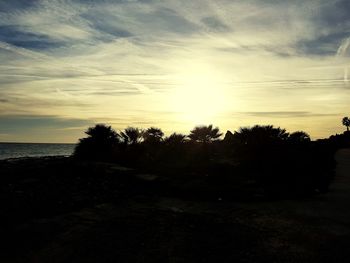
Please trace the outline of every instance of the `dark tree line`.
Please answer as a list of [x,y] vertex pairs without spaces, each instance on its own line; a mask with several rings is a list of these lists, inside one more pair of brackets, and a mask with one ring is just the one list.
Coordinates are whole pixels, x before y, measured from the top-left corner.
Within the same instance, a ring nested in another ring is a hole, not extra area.
[[83,159],[98,160],[105,161],[120,157],[116,155],[118,151],[130,148],[149,148],[146,150],[153,151],[161,146],[165,148],[176,148],[182,145],[189,145],[192,147],[198,147],[205,146],[210,149],[209,145],[221,145],[223,148],[232,146],[232,150],[236,150],[240,147],[248,148],[254,146],[260,146],[280,143],[303,144],[311,141],[309,135],[302,131],[287,133],[285,129],[277,128],[270,125],[262,126],[244,127],[233,133],[228,130],[223,140],[219,139],[223,135],[218,128],[212,125],[204,126],[198,126],[191,130],[189,135],[174,133],[167,137],[164,137],[164,133],[160,128],[152,127],[144,129],[129,127],[119,133],[111,128],[113,127],[98,123],[95,127],[91,127],[86,131],[87,137],[80,139],[76,147],[74,155]]
[[252,127],[243,127],[234,132],[227,131],[223,139],[219,128],[212,125],[204,126],[198,126],[191,130],[189,135],[174,133],[166,137],[160,128],[152,127],[145,129],[129,127],[118,133],[109,126],[103,124],[99,124],[86,130],[87,137],[80,139],[75,149],[74,156],[79,159],[95,161],[113,162],[128,166],[161,174],[207,174],[220,181],[223,176],[229,177],[231,183],[236,183],[240,180],[252,180],[265,189],[268,194],[279,195],[289,192],[303,194],[315,191],[326,192],[333,175],[335,164],[333,156],[336,149],[349,142],[345,133],[327,140],[311,141],[310,137],[306,132],[300,131],[289,133],[284,129],[270,125],[256,125]]
[[188,143],[205,144],[209,144],[218,140],[222,134],[217,126],[214,129],[212,125],[206,126],[198,126],[191,130],[190,135],[185,135],[178,133],[174,133],[167,137],[164,137],[164,133],[160,128],[152,127],[144,130],[139,128],[129,127],[119,133],[112,129],[112,127],[102,124],[98,124],[94,127],[91,127],[86,131],[87,137],[80,139],[76,147],[74,155],[79,158],[93,160],[111,160],[120,156],[114,155],[123,148],[123,150],[135,148],[141,149],[142,148],[148,147],[150,152],[161,145],[168,147],[175,148]]
[[350,118],[349,117],[345,117],[342,119],[342,123],[345,127],[346,125],[347,131],[348,132],[349,132],[350,122]]

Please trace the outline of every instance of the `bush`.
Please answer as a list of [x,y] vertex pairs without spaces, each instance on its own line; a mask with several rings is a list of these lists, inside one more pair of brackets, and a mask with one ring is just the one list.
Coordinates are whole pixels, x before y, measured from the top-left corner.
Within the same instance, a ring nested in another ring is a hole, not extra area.
[[88,137],[80,139],[76,147],[74,152],[74,156],[78,158],[88,160],[109,161],[114,159],[116,153],[120,138],[119,134],[112,129],[111,126],[107,126],[103,124],[98,124],[93,127],[91,127],[85,132],[88,136]]

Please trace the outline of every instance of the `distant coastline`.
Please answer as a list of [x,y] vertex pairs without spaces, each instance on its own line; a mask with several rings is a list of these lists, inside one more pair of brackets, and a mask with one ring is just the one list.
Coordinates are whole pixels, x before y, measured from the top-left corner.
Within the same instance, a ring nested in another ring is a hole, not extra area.
[[52,144],[59,145],[57,144],[62,145],[76,145],[76,143],[58,143],[42,142],[0,142],[0,144]]
[[70,143],[37,143],[15,142],[0,142],[0,160],[3,160],[13,158],[41,157],[50,156],[70,156],[73,152],[76,144]]

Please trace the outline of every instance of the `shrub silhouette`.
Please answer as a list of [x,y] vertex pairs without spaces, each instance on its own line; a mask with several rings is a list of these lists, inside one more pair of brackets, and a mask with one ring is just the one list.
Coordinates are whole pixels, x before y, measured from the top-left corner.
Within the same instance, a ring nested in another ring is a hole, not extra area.
[[262,126],[256,125],[252,127],[242,127],[232,135],[227,135],[226,142],[228,142],[230,146],[236,148],[233,152],[235,157],[242,162],[256,162],[260,160],[264,157],[271,155],[275,148],[279,145],[283,144],[287,141],[288,135],[285,129],[277,128],[270,125]]
[[253,179],[264,188],[266,193],[273,196],[286,195],[304,195],[312,192],[319,187],[321,178],[325,176],[320,171],[324,166],[317,163],[320,159],[319,155],[315,155],[315,151],[312,147],[310,138],[307,133],[300,131],[289,134],[286,130],[279,127],[274,127],[270,125],[264,126],[256,125],[252,127],[244,127],[240,129],[232,135],[228,134],[226,139],[236,148],[235,154],[235,158],[239,159]]
[[284,141],[288,138],[288,134],[285,129],[281,129],[280,127],[274,127],[271,125],[262,126],[258,125],[256,125],[252,127],[243,127],[238,130],[240,131],[235,132],[234,137],[238,141],[242,144],[249,145],[261,145],[280,142]]
[[226,142],[230,142],[230,141],[234,140],[234,136],[232,132],[228,130],[225,135],[224,137],[224,141]]
[[88,137],[80,139],[76,147],[74,152],[74,156],[82,159],[95,160],[109,160],[113,159],[113,156],[120,141],[120,135],[111,128],[111,127],[104,124],[98,124],[93,127],[89,127],[85,133],[89,136]]
[[309,142],[311,141],[310,137],[306,132],[302,131],[298,131],[291,133],[288,138],[288,142],[289,141],[293,143],[304,143]]
[[172,157],[174,158],[184,157],[182,156],[178,156],[176,157],[176,154],[179,154],[185,150],[187,140],[186,138],[187,136],[183,134],[177,133],[172,133],[172,134],[164,139],[164,147],[166,148],[167,152],[169,152],[173,153]]
[[171,146],[175,146],[180,145],[184,143],[186,138],[186,135],[181,134],[177,133],[173,133],[168,137],[166,137],[164,141],[166,145]]
[[219,132],[219,128],[217,127],[213,128],[212,124],[208,126],[198,126],[194,128],[194,129],[190,131],[190,135],[187,136],[192,140],[192,141],[202,143],[210,143],[216,140],[218,140],[222,133]]
[[164,148],[168,155],[170,154],[172,159],[178,159],[184,157],[185,152],[184,152],[186,145],[187,140],[186,139],[187,136],[183,134],[177,133],[172,133],[172,134],[164,139]]

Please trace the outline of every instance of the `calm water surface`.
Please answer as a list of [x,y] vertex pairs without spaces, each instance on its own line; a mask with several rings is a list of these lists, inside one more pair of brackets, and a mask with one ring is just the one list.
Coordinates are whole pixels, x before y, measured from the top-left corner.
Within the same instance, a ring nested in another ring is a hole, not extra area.
[[0,143],[0,159],[14,158],[25,157],[30,157],[53,156],[68,156],[72,154],[74,150],[75,144],[62,144],[40,143]]

